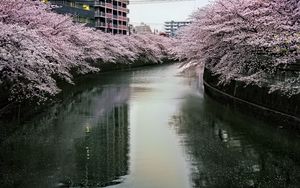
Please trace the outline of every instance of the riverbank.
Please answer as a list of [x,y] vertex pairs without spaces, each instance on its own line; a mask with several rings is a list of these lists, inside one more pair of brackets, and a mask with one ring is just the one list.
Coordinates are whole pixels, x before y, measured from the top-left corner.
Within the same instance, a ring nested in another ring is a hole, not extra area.
[[294,129],[300,132],[300,95],[294,95],[290,97],[281,93],[280,91],[275,91],[269,94],[269,89],[267,86],[263,87],[264,86],[260,87],[256,85],[248,85],[241,81],[232,80],[229,84],[224,85],[218,84],[219,80],[218,75],[213,75],[211,71],[206,68],[203,76],[205,92],[211,97],[220,102],[231,107],[236,110],[252,115],[258,118],[267,120],[272,122],[272,124],[281,128],[285,128]]
[[113,72],[125,70],[130,70],[142,67],[151,66],[158,66],[162,65],[175,63],[175,60],[166,59],[161,63],[157,63],[149,61],[144,61],[140,60],[136,62],[130,63],[108,63],[104,62],[102,63],[98,63],[96,67],[100,69],[100,72],[78,75],[74,79],[74,84],[70,84],[65,82],[57,82],[58,87],[62,89],[61,93],[54,97],[48,101],[40,105],[35,104],[30,101],[24,101],[21,103],[11,102],[13,103],[8,103],[7,98],[9,98],[2,93],[6,93],[1,91],[0,102],[0,120],[8,121],[12,120],[23,121],[20,119],[26,119],[32,116],[40,113],[48,106],[50,106],[57,102],[57,100],[61,100],[61,96],[63,95],[66,90],[74,89],[77,85],[78,82],[86,82],[87,80],[92,81],[92,77],[103,74],[108,74],[109,72]]

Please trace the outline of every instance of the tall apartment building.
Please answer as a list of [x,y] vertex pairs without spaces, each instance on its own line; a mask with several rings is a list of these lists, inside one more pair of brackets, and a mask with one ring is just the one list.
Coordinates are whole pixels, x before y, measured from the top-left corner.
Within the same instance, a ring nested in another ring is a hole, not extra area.
[[129,18],[127,17],[129,12],[128,5],[130,0],[42,0],[45,2],[50,2],[53,4],[58,5],[58,8],[55,8],[55,11],[62,14],[69,14],[73,15],[75,21],[87,24],[87,26],[94,27],[104,32],[116,34],[124,34],[124,35],[128,34],[129,29],[128,28]]
[[192,22],[184,21],[167,21],[167,23],[166,21],[164,25],[165,27],[165,31],[168,35],[173,37],[174,36],[175,36],[178,29],[185,26],[189,25]]
[[127,16],[129,12],[129,10],[127,7],[129,3],[129,0],[95,0],[95,6],[94,4],[95,12],[95,27],[105,32],[116,34],[127,34],[128,32],[128,25],[129,19]]

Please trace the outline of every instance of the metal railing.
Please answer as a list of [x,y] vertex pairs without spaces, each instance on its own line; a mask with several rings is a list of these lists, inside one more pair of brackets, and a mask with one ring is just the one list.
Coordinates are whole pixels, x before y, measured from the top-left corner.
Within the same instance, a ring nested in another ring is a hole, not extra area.
[[105,6],[106,3],[102,1],[96,0],[94,4],[96,6]]
[[113,16],[113,14],[111,13],[107,13],[104,15],[108,18],[112,18]]
[[106,27],[108,25],[104,22],[95,22],[95,27]]
[[95,11],[95,17],[105,17],[106,14],[103,12],[99,11]]

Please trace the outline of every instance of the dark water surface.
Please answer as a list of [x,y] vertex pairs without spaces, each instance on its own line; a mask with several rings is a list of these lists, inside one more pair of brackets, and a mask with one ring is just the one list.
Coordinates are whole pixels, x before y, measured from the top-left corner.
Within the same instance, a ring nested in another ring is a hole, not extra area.
[[299,136],[274,125],[270,126],[257,120],[253,117],[245,116],[233,111],[228,107],[219,104],[203,94],[200,80],[180,74],[177,65],[169,65],[91,76],[84,80],[74,88],[69,88],[62,96],[63,100],[39,115],[24,123],[12,134],[3,136],[0,146],[0,187],[8,188],[12,187],[29,188],[70,187],[170,188],[212,187],[300,187],[300,140]]

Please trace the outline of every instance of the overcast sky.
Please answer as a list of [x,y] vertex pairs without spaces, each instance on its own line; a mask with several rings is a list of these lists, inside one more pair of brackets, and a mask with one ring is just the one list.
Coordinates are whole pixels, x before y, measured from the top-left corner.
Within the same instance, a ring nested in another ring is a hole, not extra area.
[[130,23],[134,25],[138,25],[142,22],[151,26],[151,29],[158,29],[159,31],[163,31],[163,23],[166,21],[172,21],[170,20],[179,21],[184,21],[189,18],[189,15],[198,8],[206,5],[211,0],[204,0],[184,1],[180,2],[158,3],[140,4],[134,3],[137,1],[144,2],[148,0],[132,0],[129,6],[130,14],[129,12]]

